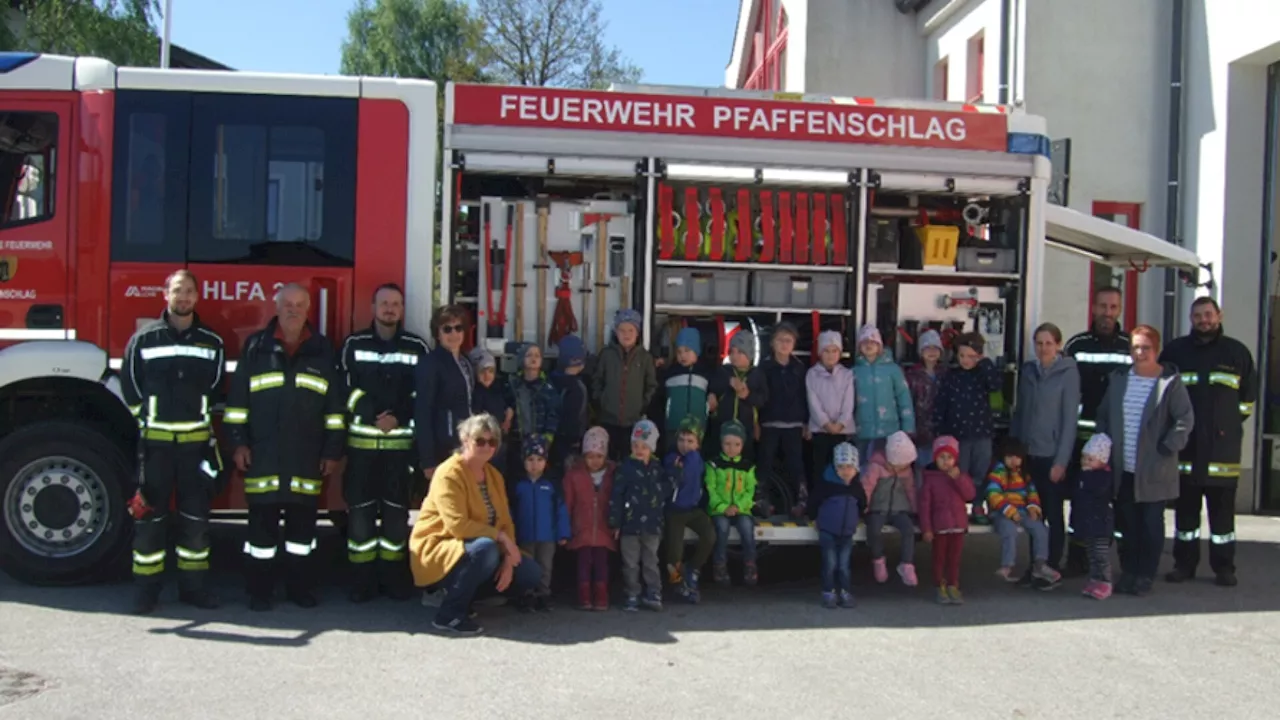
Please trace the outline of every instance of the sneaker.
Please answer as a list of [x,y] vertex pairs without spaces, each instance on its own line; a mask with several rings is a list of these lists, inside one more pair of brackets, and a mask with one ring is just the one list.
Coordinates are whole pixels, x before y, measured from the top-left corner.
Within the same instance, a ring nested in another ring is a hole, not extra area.
[[1032,570],[1032,574],[1035,578],[1046,581],[1053,584],[1059,583],[1062,578],[1061,573],[1046,564],[1041,563]]
[[837,594],[833,591],[822,591],[822,604],[825,609],[835,609],[837,606]]
[[744,565],[743,574],[744,584],[750,587],[756,586],[758,583],[758,570],[755,562],[746,562]]
[[938,586],[936,593],[936,603],[944,605],[951,604],[952,602],[950,595],[945,586]]
[[1170,583],[1182,583],[1194,579],[1195,574],[1194,570],[1189,570],[1179,567],[1175,567],[1172,571],[1166,574],[1165,580]]
[[887,566],[885,558],[873,558],[873,571],[874,577],[877,583],[883,583],[887,582],[888,578]]
[[210,610],[220,608],[220,603],[219,598],[213,592],[203,589],[181,591],[179,595],[180,602],[201,609]]
[[645,608],[657,612],[663,611],[661,596],[656,592],[650,592],[640,598],[640,604]]
[[441,606],[445,598],[446,592],[444,589],[438,588],[436,589],[424,589],[422,596],[421,604],[425,607],[432,607],[437,608]]
[[451,632],[460,635],[477,635],[483,632],[483,627],[466,617],[462,617],[446,622],[436,619],[432,621],[432,627],[438,630]]
[[957,586],[949,586],[946,593],[950,596],[951,604],[959,605],[964,604],[964,599],[963,595]]
[[1086,597],[1093,597],[1093,593],[1096,589],[1100,581],[1094,580],[1089,580],[1082,589],[1081,594]]
[[1215,580],[1215,584],[1222,587],[1234,587],[1238,584],[1238,580],[1234,571],[1225,571],[1216,573]]
[[713,581],[718,584],[723,586],[727,586],[731,584],[729,573],[726,564],[715,564],[713,567]]
[[530,595],[524,595],[512,599],[511,603],[517,611],[523,614],[533,613],[534,609],[534,598]]
[[1034,587],[1036,580],[1029,566],[1024,573],[1019,577],[1015,581],[1017,587]]
[[1136,577],[1130,574],[1122,573],[1121,578],[1114,584],[1113,591],[1116,593],[1128,594],[1133,595],[1136,582]]
[[138,584],[135,596],[132,610],[135,615],[148,615],[155,611],[159,604],[159,597],[162,589],[159,583]]
[[1150,594],[1154,588],[1154,583],[1153,578],[1143,577],[1139,577],[1135,582],[1132,593],[1134,596],[1142,597]]
[[915,587],[918,583],[916,572],[913,564],[907,563],[900,563],[897,567],[897,571],[903,583],[909,587]]
[[1099,581],[1093,581],[1090,588],[1086,588],[1085,595],[1093,599],[1100,600],[1104,600],[1108,598],[1112,595],[1112,587],[1110,583]]
[[686,574],[683,579],[682,594],[683,598],[690,604],[698,604],[700,600],[700,592],[699,588],[700,574],[696,569]]
[[627,612],[638,612],[640,605],[638,596],[627,596],[624,602],[623,610]]
[[856,607],[856,600],[853,594],[847,590],[841,590],[839,593],[839,605],[841,608],[850,609]]
[[1014,575],[1013,567],[1000,567],[995,574],[1006,582],[1011,583],[1016,583],[1020,579]]
[[551,612],[552,608],[551,603],[549,598],[545,596],[539,596],[534,601],[533,608],[535,612],[546,613]]

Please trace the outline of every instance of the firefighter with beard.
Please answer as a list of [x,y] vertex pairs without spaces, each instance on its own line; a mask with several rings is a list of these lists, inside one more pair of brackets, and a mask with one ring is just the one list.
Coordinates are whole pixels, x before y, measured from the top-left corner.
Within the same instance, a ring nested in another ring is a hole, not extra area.
[[408,533],[408,504],[414,477],[414,397],[416,367],[430,350],[422,338],[403,329],[404,294],[397,284],[385,284],[376,289],[373,300],[374,321],[371,328],[353,333],[345,340],[340,358],[349,394],[346,403],[348,417],[347,456],[343,492],[348,508],[348,559],[354,569],[354,583],[349,598],[359,604],[375,599],[380,589],[391,598],[404,601],[412,595],[406,549]]
[[140,487],[128,506],[134,519],[133,572],[137,589],[134,612],[147,615],[157,607],[167,558],[167,534],[171,498],[176,494],[176,566],[179,576],[179,601],[203,609],[218,608],[219,600],[205,586],[210,554],[208,525],[211,502],[219,489],[216,481],[222,466],[211,430],[210,410],[223,381],[224,349],[221,337],[202,323],[195,311],[198,284],[194,275],[182,268],[166,278],[164,293],[166,307],[160,318],[139,329],[129,341],[122,361],[121,386],[126,402],[139,424]]
[[1240,468],[1244,421],[1253,413],[1257,390],[1253,357],[1244,344],[1223,334],[1221,309],[1212,297],[1200,297],[1191,304],[1192,332],[1169,343],[1160,360],[1176,365],[1190,394],[1196,419],[1191,439],[1179,456],[1181,486],[1175,512],[1176,533],[1173,548],[1175,566],[1165,579],[1178,584],[1194,577],[1200,558],[1201,505],[1207,505],[1209,530],[1209,563],[1219,586],[1232,587],[1237,584],[1235,564],[1235,501]]
[[245,570],[251,611],[271,610],[276,573],[274,563],[279,544],[281,516],[284,520],[285,575],[286,597],[297,605],[309,609],[319,603],[314,595],[317,506],[326,479],[337,472],[345,438],[344,406],[347,395],[332,346],[324,336],[311,330],[307,318],[311,302],[308,290],[294,283],[284,286],[276,296],[277,313],[267,326],[247,339],[230,387],[224,422],[234,448],[234,463],[244,475],[244,490],[249,509]]

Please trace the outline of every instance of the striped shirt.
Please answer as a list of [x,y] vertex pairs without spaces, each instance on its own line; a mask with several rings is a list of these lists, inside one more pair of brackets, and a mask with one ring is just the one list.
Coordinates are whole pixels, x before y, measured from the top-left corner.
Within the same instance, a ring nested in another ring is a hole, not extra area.
[[1128,380],[1123,400],[1124,422],[1123,470],[1129,473],[1135,472],[1137,456],[1138,439],[1144,408],[1160,377],[1143,377],[1137,374],[1131,369],[1128,375]]
[[486,506],[487,514],[487,525],[494,526],[496,522],[496,510],[492,502],[487,484],[487,481],[481,481],[478,486],[481,495]]

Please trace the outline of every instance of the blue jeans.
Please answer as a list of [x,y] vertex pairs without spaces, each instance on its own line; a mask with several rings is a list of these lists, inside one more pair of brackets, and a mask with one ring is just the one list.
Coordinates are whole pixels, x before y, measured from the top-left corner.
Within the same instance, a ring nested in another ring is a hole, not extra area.
[[1123,536],[1120,541],[1119,552],[1121,572],[1151,581],[1157,573],[1165,537],[1164,502],[1136,502],[1134,498],[1134,476],[1130,473],[1123,473],[1115,508],[1117,517],[1117,528],[1122,527],[1119,521],[1123,518]]
[[[502,559],[501,548],[495,540],[488,538],[479,538],[465,541],[465,554],[436,586],[445,590],[445,596],[437,613],[437,619],[444,623],[465,617],[471,604],[478,594],[492,594],[497,592],[494,586],[494,578]],[[512,581],[505,594],[516,596],[536,588],[541,579],[542,570],[533,558],[523,557],[521,563],[514,568]]]
[[990,470],[992,462],[992,438],[970,438],[959,441],[959,468],[961,472],[969,474],[975,484],[976,492],[975,498],[972,504],[975,509],[986,506],[984,490],[987,483],[987,475]]
[[850,565],[853,542],[853,536],[844,537],[823,531],[819,531],[819,542],[822,560],[821,575],[822,588],[824,592],[833,592],[837,590],[851,591],[851,580]]
[[1042,521],[1033,519],[1023,511],[1016,522],[1001,514],[992,514],[993,522],[1001,542],[1001,567],[1014,567],[1017,557],[1017,530],[1020,525],[1030,538],[1033,561],[1037,563],[1044,563],[1048,556],[1048,530]]
[[718,515],[712,518],[716,529],[716,538],[713,555],[713,565],[724,565],[727,561],[727,550],[730,527],[736,527],[740,536],[744,562],[751,563],[756,562],[756,548],[754,534],[754,521],[751,515],[742,512],[731,518],[724,515]]

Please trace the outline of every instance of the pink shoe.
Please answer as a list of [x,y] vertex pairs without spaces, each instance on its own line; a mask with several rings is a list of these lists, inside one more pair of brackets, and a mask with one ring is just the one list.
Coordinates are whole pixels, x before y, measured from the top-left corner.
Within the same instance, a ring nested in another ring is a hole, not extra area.
[[1092,597],[1095,590],[1099,582],[1095,580],[1089,580],[1083,588],[1082,591],[1082,595],[1086,597]]
[[909,563],[900,563],[897,568],[897,571],[904,584],[909,587],[915,587],[918,581],[914,565]]
[[875,558],[873,561],[873,571],[876,582],[881,583],[887,582],[888,578],[886,560],[883,558]]
[[1088,596],[1097,600],[1104,600],[1108,598],[1112,595],[1112,587],[1111,583],[1098,581],[1094,585],[1092,592],[1087,592]]

